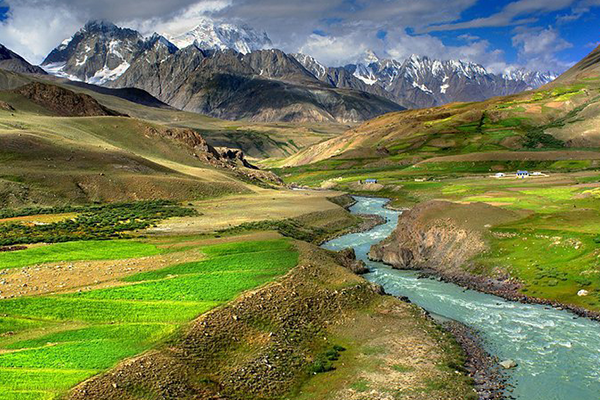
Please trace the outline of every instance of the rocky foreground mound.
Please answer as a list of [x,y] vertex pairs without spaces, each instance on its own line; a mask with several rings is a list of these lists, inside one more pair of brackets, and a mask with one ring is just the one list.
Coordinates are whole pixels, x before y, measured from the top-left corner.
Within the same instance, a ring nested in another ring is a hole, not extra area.
[[124,116],[124,114],[119,113],[104,106],[90,96],[82,93],[76,93],[70,90],[57,86],[40,82],[33,82],[16,89],[13,92],[21,95],[33,102],[55,113],[60,116],[69,117],[111,116]]
[[[414,387],[424,387],[429,382],[444,382],[427,396],[433,400],[456,398],[466,399],[475,394],[464,373],[456,370],[458,347],[449,336],[441,331],[415,307],[388,296],[381,296],[379,288],[340,266],[332,254],[299,242],[301,253],[300,264],[278,281],[246,294],[231,303],[199,317],[179,336],[160,348],[124,362],[112,370],[94,377],[75,388],[67,398],[74,400],[194,399],[213,400],[272,399],[293,398],[303,392],[316,394],[316,398],[357,400],[366,398],[363,390],[354,386],[356,381],[369,388],[369,398],[389,398],[389,387],[409,392],[407,399],[423,399],[419,393],[410,394]],[[341,374],[349,379],[334,379]],[[450,346],[439,346],[441,341]]]

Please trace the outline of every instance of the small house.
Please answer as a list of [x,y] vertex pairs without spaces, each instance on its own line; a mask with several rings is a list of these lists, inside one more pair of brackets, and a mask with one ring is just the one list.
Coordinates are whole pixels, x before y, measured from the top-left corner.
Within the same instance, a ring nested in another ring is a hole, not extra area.
[[517,171],[516,175],[518,179],[519,178],[526,178],[530,176],[529,172],[527,171]]
[[367,184],[374,183],[378,183],[378,180],[376,179],[366,179],[363,181]]

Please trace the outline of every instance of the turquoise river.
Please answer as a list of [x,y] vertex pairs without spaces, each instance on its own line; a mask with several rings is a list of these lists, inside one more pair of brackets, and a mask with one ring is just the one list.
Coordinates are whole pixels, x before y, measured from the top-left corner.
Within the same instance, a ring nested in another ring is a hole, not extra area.
[[406,296],[413,302],[432,313],[461,322],[477,330],[481,336],[487,351],[501,359],[512,359],[518,362],[518,367],[509,371],[509,379],[515,390],[510,395],[522,400],[600,400],[600,323],[584,318],[580,318],[569,312],[538,305],[530,305],[507,301],[498,297],[464,289],[458,286],[433,279],[420,279],[415,272],[395,270],[381,263],[369,261],[366,256],[371,246],[389,236],[396,226],[399,212],[384,208],[387,200],[383,199],[356,197],[358,203],[351,208],[352,213],[376,214],[387,218],[386,223],[366,232],[345,235],[324,244],[325,248],[335,250],[351,247],[355,249],[358,258],[364,260],[372,271],[364,277],[383,286],[387,293],[398,296]]

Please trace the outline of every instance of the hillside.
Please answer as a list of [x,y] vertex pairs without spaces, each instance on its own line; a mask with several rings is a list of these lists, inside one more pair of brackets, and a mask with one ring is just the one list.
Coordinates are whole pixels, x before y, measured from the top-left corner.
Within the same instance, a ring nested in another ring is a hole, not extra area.
[[443,157],[464,154],[485,153],[490,161],[498,154],[528,150],[543,151],[562,149],[594,149],[600,147],[600,132],[594,128],[600,105],[600,77],[597,71],[598,65],[598,48],[589,56],[551,84],[534,91],[511,96],[494,98],[481,103],[457,103],[435,108],[394,113],[379,117],[326,142],[315,145],[286,160],[285,166],[297,166],[326,160],[337,161],[363,165],[375,162],[392,167],[411,165],[434,157],[438,160]]
[[194,113],[176,110],[166,105],[143,90],[130,88],[122,89],[115,89],[49,76],[42,78],[0,70],[0,90],[14,90],[32,82],[48,82],[68,89],[74,92],[88,95],[95,99],[103,106],[129,116],[176,128],[190,128],[199,132],[213,147],[229,147],[241,149],[251,158],[258,159],[289,156],[307,146],[341,134],[351,126],[334,123],[310,123],[302,124],[278,122],[274,123],[260,123],[240,121],[227,121],[209,117]]
[[[51,205],[68,203],[107,202],[143,199],[198,199],[252,191],[258,186],[277,184],[277,179],[250,166],[240,151],[213,147],[196,131],[187,127],[171,127],[125,114],[120,106],[127,105],[132,110],[170,113],[168,109],[157,109],[146,107],[106,95],[76,93],[66,87],[37,79],[15,89],[0,92],[0,143],[0,203],[4,206],[17,206],[39,204]],[[15,84],[32,78],[3,72],[4,82]],[[100,102],[91,96],[98,95]]]

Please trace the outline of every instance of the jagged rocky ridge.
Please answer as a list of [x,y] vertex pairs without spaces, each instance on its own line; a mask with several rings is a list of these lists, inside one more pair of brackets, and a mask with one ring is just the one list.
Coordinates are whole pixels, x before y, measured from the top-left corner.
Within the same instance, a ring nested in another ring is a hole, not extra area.
[[229,50],[204,50],[192,45],[178,51],[159,62],[145,56],[139,57],[123,75],[109,85],[113,87],[137,87],[147,91],[162,101],[180,109],[205,114],[224,119],[247,119],[255,121],[285,121],[308,122],[336,121],[344,123],[367,120],[381,114],[402,109],[396,103],[372,94],[351,89],[336,88],[318,80],[295,59],[279,50],[262,50],[244,54]]
[[67,78],[102,84],[115,88],[133,87],[144,90],[173,107],[225,119],[247,119],[257,121],[286,121],[309,122],[334,121],[345,123],[363,121],[388,112],[403,109],[395,103],[373,94],[350,89],[338,88],[317,79],[294,58],[278,50],[257,50],[246,54],[232,50],[211,50],[198,47],[199,41],[180,50],[159,34],[145,40],[138,32],[121,28],[106,22],[90,22],[81,30],[54,50],[43,63],[51,72]]
[[128,69],[134,59],[144,53],[152,53],[154,57],[164,57],[177,51],[177,47],[158,34],[145,38],[138,32],[130,29],[118,27],[110,22],[102,21],[90,21],[79,31],[62,43],[49,54],[41,65],[52,74],[74,80],[84,81],[88,83],[101,84],[117,78]]
[[7,70],[12,72],[34,74],[47,74],[42,68],[33,65],[28,62],[22,57],[1,44],[0,45],[0,69]]
[[511,70],[501,74],[492,74],[481,65],[457,60],[442,61],[414,55],[402,62],[390,59],[381,59],[372,52],[367,52],[364,61],[342,67],[326,67],[310,56],[303,54],[294,54],[294,57],[318,78],[337,87],[354,88],[383,96],[407,108],[426,108],[459,101],[481,101],[494,96],[508,95],[537,88],[554,80],[557,75],[549,72],[544,73],[519,69]]

